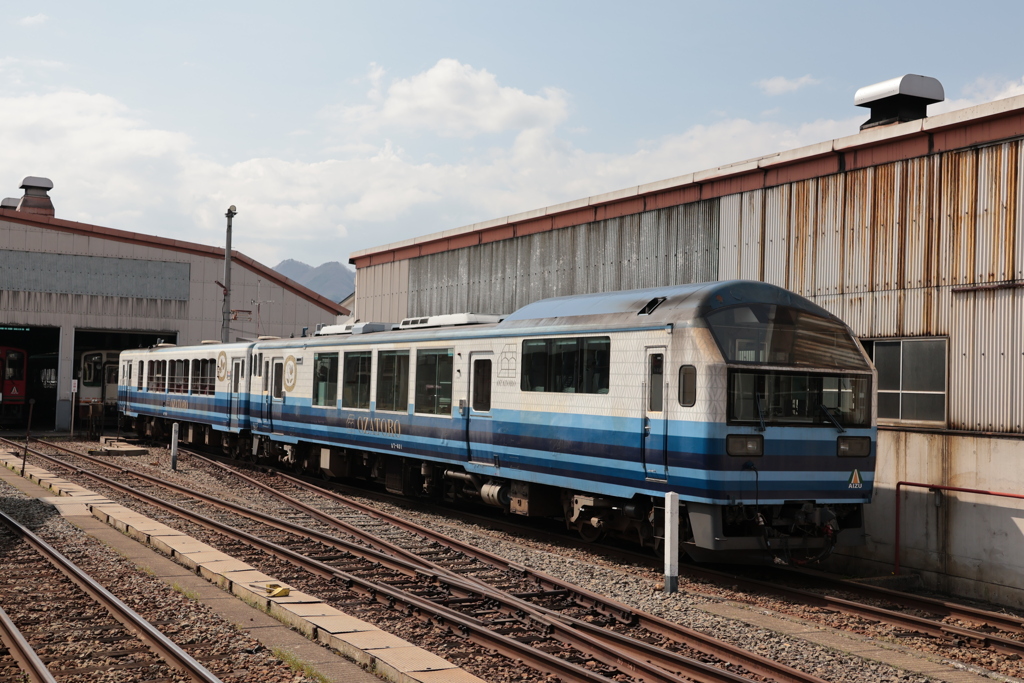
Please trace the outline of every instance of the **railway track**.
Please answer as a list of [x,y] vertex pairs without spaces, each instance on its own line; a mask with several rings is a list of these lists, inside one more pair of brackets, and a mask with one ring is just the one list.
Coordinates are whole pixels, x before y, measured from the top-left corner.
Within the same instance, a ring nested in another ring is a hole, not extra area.
[[174,681],[194,681],[198,683],[219,683],[220,679],[47,543],[12,517],[0,512],[0,546],[6,550],[0,557],[0,592],[3,596],[4,613],[0,620],[0,636],[29,681],[61,681],[83,676],[117,675],[119,680]]
[[[764,680],[821,682],[814,677],[648,615],[642,615],[573,586],[548,587],[526,568],[489,566],[476,557],[427,560],[408,550],[339,522],[330,522],[330,516],[302,510],[303,515],[355,537],[351,542],[284,518],[239,507],[138,472],[130,472],[134,486],[80,469],[58,458],[42,456],[122,491],[246,544],[302,566],[311,573],[343,585],[351,591],[401,609],[464,636],[472,642],[565,680],[606,681],[612,676],[644,681],[680,681],[680,676],[697,681],[721,681]],[[139,480],[157,486],[268,527],[259,533],[242,530],[238,521],[229,529],[214,520],[211,509],[193,510],[167,500],[154,500],[136,490]],[[71,451],[92,464],[129,474],[124,468]],[[720,666],[713,666],[686,655],[687,651],[706,660],[712,652]],[[420,542],[421,550],[436,551],[434,542]],[[292,536],[268,541],[278,531]],[[299,548],[313,542],[317,547]],[[490,583],[479,577],[489,574]]]

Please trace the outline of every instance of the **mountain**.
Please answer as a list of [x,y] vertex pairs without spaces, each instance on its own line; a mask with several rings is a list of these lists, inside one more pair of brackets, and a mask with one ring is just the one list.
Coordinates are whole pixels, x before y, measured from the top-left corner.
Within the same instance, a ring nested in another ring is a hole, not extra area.
[[283,261],[272,269],[277,272],[338,303],[355,291],[355,273],[346,266],[337,261],[325,263],[315,268],[307,264],[291,259]]

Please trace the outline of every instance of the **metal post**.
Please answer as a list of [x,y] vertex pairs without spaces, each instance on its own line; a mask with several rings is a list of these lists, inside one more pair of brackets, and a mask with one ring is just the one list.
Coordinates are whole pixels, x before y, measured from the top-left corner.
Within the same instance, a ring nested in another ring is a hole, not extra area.
[[21,471],[21,476],[24,478],[30,438],[32,415],[35,399],[33,398],[28,400],[29,406],[28,419],[26,433],[25,446]]
[[72,379],[72,388],[71,403],[72,411],[70,427],[70,436],[73,440],[74,434],[75,417],[77,412],[77,404],[76,402],[78,379]]
[[171,466],[172,470],[177,471],[178,440],[179,430],[179,423],[175,422],[172,426],[171,449]]
[[665,572],[664,581],[664,593],[675,593],[678,589],[679,537],[679,495],[675,492],[667,492],[665,496],[664,551]]
[[224,296],[222,318],[221,340],[224,344],[230,341],[229,336],[230,317],[231,265],[232,237],[232,219],[237,213],[235,205],[231,205],[226,212],[227,222],[223,283]]

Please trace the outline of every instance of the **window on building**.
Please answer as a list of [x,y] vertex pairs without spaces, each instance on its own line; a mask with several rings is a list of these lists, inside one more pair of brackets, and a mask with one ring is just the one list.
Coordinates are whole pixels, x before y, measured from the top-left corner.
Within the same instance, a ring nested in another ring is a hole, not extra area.
[[590,338],[565,338],[525,340],[523,344],[523,359],[521,385],[522,391],[604,394],[608,393],[610,370],[610,337],[594,337]]
[[314,354],[314,372],[312,404],[318,406],[335,406],[337,399],[337,386],[339,363],[339,353],[320,353]]
[[453,364],[453,349],[421,349],[416,351],[416,364],[414,410],[417,413],[443,415],[451,415]]
[[679,370],[679,376],[678,399],[681,406],[686,407],[691,407],[695,405],[696,401],[697,375],[695,366],[691,365],[682,365]]
[[372,352],[368,351],[344,352],[342,408],[368,409],[370,401],[370,387]]
[[408,404],[409,362],[409,351],[380,351],[378,355],[378,365],[376,399],[376,410],[407,412]]
[[489,412],[491,408],[491,368],[492,364],[490,359],[478,359],[473,362],[472,395],[472,407],[474,411],[481,412]]
[[878,417],[882,419],[907,421],[946,422],[947,365],[946,354],[947,340],[940,338],[908,338],[894,340],[882,339],[862,342],[876,367],[878,376]]

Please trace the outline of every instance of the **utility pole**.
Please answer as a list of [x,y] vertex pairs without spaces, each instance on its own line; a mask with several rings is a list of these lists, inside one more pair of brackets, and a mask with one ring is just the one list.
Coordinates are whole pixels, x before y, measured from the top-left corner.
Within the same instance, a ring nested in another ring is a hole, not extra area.
[[229,342],[230,330],[229,332],[231,314],[230,305],[231,275],[232,227],[232,219],[237,213],[235,205],[231,205],[226,212],[227,223],[224,274],[223,285],[224,295],[222,319],[221,341],[225,343]]

